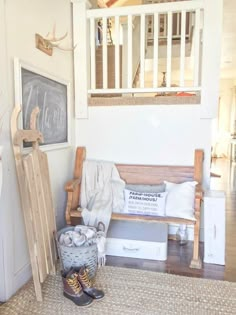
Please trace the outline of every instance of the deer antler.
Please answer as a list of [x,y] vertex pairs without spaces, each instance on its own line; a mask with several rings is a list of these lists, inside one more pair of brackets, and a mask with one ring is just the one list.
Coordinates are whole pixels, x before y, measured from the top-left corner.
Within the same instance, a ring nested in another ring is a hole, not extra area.
[[67,37],[68,33],[67,31],[63,36],[56,38],[56,25],[54,24],[52,33],[49,32],[46,36],[45,39],[51,42],[57,42],[62,40]]
[[42,35],[36,34],[36,47],[47,54],[51,56],[53,52],[53,48],[57,48],[61,50],[68,51],[72,51],[75,49],[76,45],[75,46],[71,48],[67,48],[61,47],[59,42],[60,42],[67,37],[68,33],[67,31],[63,36],[57,38],[55,34],[56,32],[56,26],[54,23],[53,29],[51,34],[50,32],[44,37],[40,36]]

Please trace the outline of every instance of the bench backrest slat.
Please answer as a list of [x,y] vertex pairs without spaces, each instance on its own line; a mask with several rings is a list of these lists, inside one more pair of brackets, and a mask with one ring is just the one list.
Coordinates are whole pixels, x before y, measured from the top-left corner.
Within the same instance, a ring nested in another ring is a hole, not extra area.
[[121,178],[128,184],[144,184],[148,185],[159,184],[163,182],[164,180],[176,183],[181,183],[185,181],[190,181],[194,180],[194,166],[166,166],[148,165],[150,166],[144,165],[139,165],[115,164],[118,170]]

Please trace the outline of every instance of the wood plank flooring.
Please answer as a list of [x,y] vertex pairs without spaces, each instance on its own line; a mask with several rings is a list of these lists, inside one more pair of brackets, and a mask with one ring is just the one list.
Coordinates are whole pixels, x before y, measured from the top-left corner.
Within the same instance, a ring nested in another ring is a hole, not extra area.
[[[110,256],[107,256],[107,265],[119,266],[124,267],[142,269],[168,273],[194,277],[206,278],[236,282],[236,203],[236,163],[230,163],[230,161],[225,159],[215,159],[212,163],[212,172],[221,175],[221,177],[211,177],[211,189],[216,190],[224,190],[226,194],[226,266],[223,266],[203,263],[203,268],[199,270],[189,268],[189,262],[191,261],[192,253],[192,242],[188,242],[188,244],[180,247],[177,242],[169,240],[168,245],[168,257],[165,262],[139,259],[126,258]],[[204,246],[202,242],[200,249],[201,257],[203,257]]]

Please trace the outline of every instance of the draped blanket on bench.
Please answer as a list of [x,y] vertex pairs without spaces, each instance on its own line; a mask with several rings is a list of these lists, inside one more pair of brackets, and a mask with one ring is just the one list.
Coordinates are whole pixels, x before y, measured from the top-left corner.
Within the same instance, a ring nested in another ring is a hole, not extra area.
[[121,180],[118,172],[114,164],[110,162],[97,161],[93,160],[86,160],[83,164],[82,180],[81,187],[81,199],[82,217],[85,225],[93,226],[97,227],[100,221],[104,224],[105,228],[104,235],[98,242],[98,261],[100,265],[105,265],[105,240],[104,238],[108,229],[111,217],[112,211],[121,211],[124,207],[124,194],[125,182]]

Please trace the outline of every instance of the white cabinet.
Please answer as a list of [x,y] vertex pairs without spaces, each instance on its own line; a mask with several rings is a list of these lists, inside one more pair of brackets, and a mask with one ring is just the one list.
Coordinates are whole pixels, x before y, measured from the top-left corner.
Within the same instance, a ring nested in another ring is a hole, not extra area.
[[204,199],[204,263],[210,263],[222,265],[225,265],[225,193],[222,191],[206,191]]

